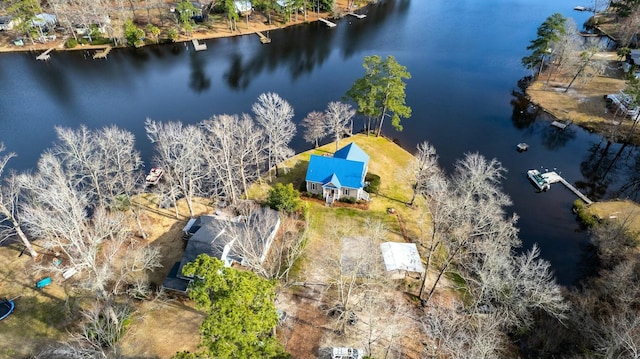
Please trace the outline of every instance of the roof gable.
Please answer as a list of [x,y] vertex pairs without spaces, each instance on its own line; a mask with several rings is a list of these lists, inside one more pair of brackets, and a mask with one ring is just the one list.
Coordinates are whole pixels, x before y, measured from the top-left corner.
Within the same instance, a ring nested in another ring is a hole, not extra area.
[[335,173],[331,175],[331,177],[327,183],[324,183],[324,186],[329,187],[340,188],[342,187],[340,182],[338,178]]
[[356,144],[352,142],[335,152],[333,157],[337,158],[341,158],[353,161],[362,162],[366,165],[369,161],[369,156]]

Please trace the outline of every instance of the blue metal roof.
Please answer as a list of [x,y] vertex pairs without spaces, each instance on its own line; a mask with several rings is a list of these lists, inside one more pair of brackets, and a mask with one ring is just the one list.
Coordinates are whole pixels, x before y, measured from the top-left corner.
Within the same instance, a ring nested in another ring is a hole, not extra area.
[[366,165],[369,161],[369,156],[358,146],[353,142],[335,152],[333,157],[338,158],[342,158],[348,160],[359,162],[363,162]]
[[324,185],[330,183],[339,188],[343,187],[356,188],[364,187],[363,179],[364,177],[365,164],[362,162],[353,161],[340,158],[311,155],[306,176],[307,181],[322,183]]
[[332,188],[340,188],[342,187],[340,182],[338,178],[334,172],[328,182],[323,184],[325,187]]

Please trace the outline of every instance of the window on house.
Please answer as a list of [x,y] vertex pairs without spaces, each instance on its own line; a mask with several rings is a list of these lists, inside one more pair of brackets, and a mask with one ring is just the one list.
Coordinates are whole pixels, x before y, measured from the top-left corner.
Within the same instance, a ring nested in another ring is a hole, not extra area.
[[316,185],[315,183],[311,183],[310,188],[312,190],[316,190]]
[[344,189],[344,194],[345,196],[349,196],[349,189]]

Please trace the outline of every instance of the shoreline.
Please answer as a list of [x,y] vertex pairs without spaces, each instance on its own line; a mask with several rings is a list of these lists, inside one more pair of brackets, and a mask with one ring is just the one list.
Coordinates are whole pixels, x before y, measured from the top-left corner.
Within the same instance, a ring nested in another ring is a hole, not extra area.
[[[259,12],[254,12],[250,21],[248,17],[240,17],[236,24],[237,30],[232,31],[219,13],[209,16],[212,22],[195,29],[190,36],[181,34],[176,41],[170,42],[145,43],[142,47],[160,45],[167,45],[195,40],[207,40],[249,35],[256,35],[256,41],[260,41],[257,32],[269,32],[303,24],[317,23],[321,18],[335,20],[347,16],[349,12],[365,9],[371,4],[365,4],[361,6],[354,4],[348,9],[348,0],[335,0],[337,16],[332,17],[330,12],[317,13],[309,10],[305,19],[304,14],[292,15],[290,22],[282,23],[273,15],[271,24],[267,24],[267,17]],[[45,51],[52,48],[56,51],[69,51],[98,50],[110,45],[113,49],[130,48],[131,46],[124,45],[116,46],[112,44],[91,45],[87,44],[80,44],[73,48],[65,48],[64,43],[66,37],[60,37],[55,40],[44,43],[26,44],[22,46],[16,46],[12,42],[15,37],[11,32],[0,32],[0,54],[5,53],[32,52]]]
[[621,116],[617,116],[606,108],[606,104],[603,96],[610,93],[616,93],[626,85],[624,79],[608,76],[598,76],[584,86],[572,88],[565,94],[564,90],[565,82],[551,82],[545,88],[545,81],[539,79],[531,82],[524,92],[528,101],[557,121],[569,121],[587,131],[602,136],[615,143],[626,143],[636,146],[640,145],[640,130],[636,130],[633,125],[633,120]]

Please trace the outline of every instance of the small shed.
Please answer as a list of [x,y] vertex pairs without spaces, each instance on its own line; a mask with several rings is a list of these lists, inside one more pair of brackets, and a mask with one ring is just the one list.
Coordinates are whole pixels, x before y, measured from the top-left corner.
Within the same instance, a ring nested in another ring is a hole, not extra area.
[[394,278],[403,278],[409,273],[424,273],[424,269],[416,245],[413,243],[386,242],[384,243],[380,244],[386,271]]

